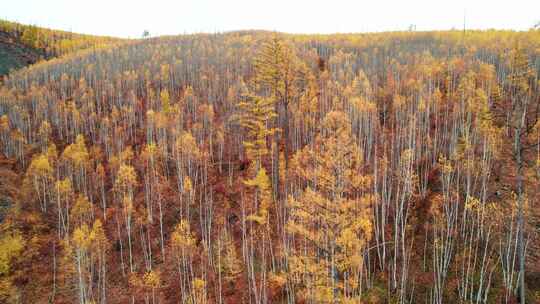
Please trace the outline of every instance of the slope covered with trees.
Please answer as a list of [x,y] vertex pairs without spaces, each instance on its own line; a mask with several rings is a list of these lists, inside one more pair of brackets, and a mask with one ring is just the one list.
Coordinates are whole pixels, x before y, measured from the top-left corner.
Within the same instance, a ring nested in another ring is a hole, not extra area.
[[11,206],[0,227],[0,302],[47,303],[415,303],[533,303],[540,299],[539,220],[540,112],[540,31],[490,31],[408,32],[315,36],[252,31],[153,38],[76,52],[10,73],[0,88],[0,146],[9,168]]
[[0,19],[0,77],[6,74],[13,69],[18,69],[37,62],[43,60],[61,56],[76,51],[91,48],[103,47],[114,43],[118,43],[125,40],[109,37],[101,37],[89,35],[78,34],[17,23]]

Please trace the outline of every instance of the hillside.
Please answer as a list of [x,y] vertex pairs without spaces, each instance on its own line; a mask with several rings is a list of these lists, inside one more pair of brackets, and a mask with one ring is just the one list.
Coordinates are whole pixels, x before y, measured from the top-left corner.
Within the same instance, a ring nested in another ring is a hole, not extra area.
[[15,70],[34,63],[38,61],[43,54],[37,50],[29,47],[21,43],[5,32],[0,32],[0,75],[4,75],[8,74],[11,69]]
[[0,227],[0,303],[515,303],[519,298],[519,246],[524,243],[526,303],[540,302],[539,210],[540,154],[540,31],[525,32],[499,31],[399,32],[368,34],[302,35],[254,31],[172,36],[77,48],[76,52],[53,51],[61,56],[11,72],[0,87],[0,165],[0,191],[8,193],[10,208]]
[[11,69],[18,69],[37,62],[41,59],[48,59],[61,56],[73,52],[90,48],[101,47],[123,41],[117,38],[77,34],[58,30],[54,30],[7,21],[0,19],[0,76],[8,74]]

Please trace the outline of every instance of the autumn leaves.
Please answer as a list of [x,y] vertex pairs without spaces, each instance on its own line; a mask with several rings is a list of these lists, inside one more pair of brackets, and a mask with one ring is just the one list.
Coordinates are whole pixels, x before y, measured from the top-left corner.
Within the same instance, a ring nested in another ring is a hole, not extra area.
[[[10,248],[2,258],[15,285],[17,272],[26,268],[25,277],[33,273],[15,257],[22,245],[45,255],[39,276],[49,280],[42,286],[60,302],[118,302],[243,303],[423,303],[513,301],[518,284],[518,233],[532,228],[526,219],[537,197],[538,125],[534,123],[539,89],[532,81],[525,55],[509,50],[509,64],[483,46],[463,58],[461,46],[445,34],[392,34],[310,37],[252,32],[154,39],[139,44],[93,52],[74,61],[59,61],[13,75],[0,90],[0,148],[6,156],[16,159],[24,179],[20,212],[6,220],[16,229],[0,245]],[[515,191],[517,151],[523,152],[521,200]],[[518,149],[508,139],[523,120],[526,124],[518,134]],[[523,202],[524,222],[519,224],[519,202]],[[33,285],[20,285],[21,290],[39,290]],[[530,237],[530,249],[537,243]]]
[[[247,238],[257,240],[257,250],[250,241],[245,247],[249,253],[246,264],[257,303],[266,301],[267,287],[279,281],[279,287],[297,293],[298,299],[320,303],[358,301],[362,290],[361,280],[364,269],[363,253],[372,236],[371,204],[373,200],[371,178],[364,174],[363,156],[351,131],[351,122],[345,113],[338,111],[329,112],[323,120],[313,141],[294,154],[289,166],[284,166],[289,157],[289,104],[293,101],[312,102],[317,93],[317,86],[313,76],[308,76],[304,65],[287,45],[276,37],[264,45],[255,61],[255,75],[251,90],[262,95],[245,92],[237,105],[239,112],[237,119],[246,132],[246,139],[243,143],[248,158],[251,162],[251,177],[243,183],[254,191],[255,212],[246,217],[252,235]],[[286,248],[281,260],[276,261],[271,254],[275,246]],[[257,261],[262,264],[259,276],[249,271],[251,265]],[[267,163],[271,163],[270,177],[265,168]],[[285,160],[279,156],[281,148],[285,153]],[[287,187],[281,188],[284,183]]]
[[300,187],[305,189],[290,197],[288,203],[291,207],[291,216],[287,224],[287,230],[292,236],[290,259],[291,279],[299,288],[300,295],[308,300],[322,303],[358,301],[362,293],[361,279],[364,271],[363,253],[372,236],[371,205],[373,201],[371,190],[371,178],[363,173],[363,157],[351,134],[350,121],[344,113],[335,111],[327,114],[313,145],[309,145],[295,154],[293,162],[294,174],[298,178]]

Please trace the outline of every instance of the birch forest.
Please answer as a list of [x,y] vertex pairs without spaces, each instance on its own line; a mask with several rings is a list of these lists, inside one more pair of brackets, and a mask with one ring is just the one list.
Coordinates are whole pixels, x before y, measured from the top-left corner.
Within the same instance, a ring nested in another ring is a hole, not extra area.
[[218,304],[323,303],[540,303],[540,29],[524,31],[494,30],[408,31],[330,35],[296,34],[257,30],[126,39],[75,34],[0,20],[0,35],[36,51],[40,58],[34,64],[12,70],[0,79],[0,303],[146,303]]

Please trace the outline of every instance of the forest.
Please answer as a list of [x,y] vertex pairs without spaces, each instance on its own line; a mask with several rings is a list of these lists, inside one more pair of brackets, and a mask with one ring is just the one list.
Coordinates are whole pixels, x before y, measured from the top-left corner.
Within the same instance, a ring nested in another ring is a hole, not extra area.
[[75,34],[1,21],[0,31],[43,54],[40,61],[0,77],[0,303],[170,303],[197,304],[250,303],[540,303],[540,78],[540,29],[524,31],[496,30],[409,31],[353,34],[309,35],[254,30],[128,39]]

